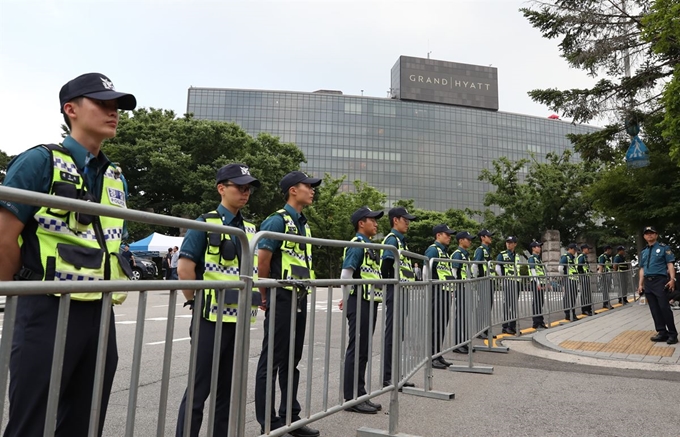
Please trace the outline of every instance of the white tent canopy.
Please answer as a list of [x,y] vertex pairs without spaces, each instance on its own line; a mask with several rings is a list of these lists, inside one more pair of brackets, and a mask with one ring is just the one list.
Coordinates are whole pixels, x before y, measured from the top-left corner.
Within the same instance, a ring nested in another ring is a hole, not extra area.
[[130,250],[134,252],[158,252],[162,254],[166,253],[168,248],[175,247],[181,247],[183,237],[179,237],[169,236],[157,233],[153,233],[145,238],[136,242],[130,244]]

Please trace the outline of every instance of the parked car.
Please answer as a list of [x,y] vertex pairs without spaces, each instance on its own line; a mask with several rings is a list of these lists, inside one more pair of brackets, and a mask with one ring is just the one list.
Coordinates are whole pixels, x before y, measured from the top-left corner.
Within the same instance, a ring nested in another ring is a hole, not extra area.
[[133,276],[132,277],[133,280],[140,280],[155,279],[158,274],[158,269],[156,263],[148,259],[144,259],[136,258],[136,266],[132,267]]

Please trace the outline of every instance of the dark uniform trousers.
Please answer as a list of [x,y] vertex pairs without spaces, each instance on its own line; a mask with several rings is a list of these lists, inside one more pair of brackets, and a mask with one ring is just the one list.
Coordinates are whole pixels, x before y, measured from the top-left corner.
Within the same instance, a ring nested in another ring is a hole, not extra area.
[[647,298],[648,305],[654,322],[656,331],[662,335],[666,335],[670,337],[677,337],[678,333],[674,321],[674,317],[669,303],[670,295],[670,291],[665,288],[665,284],[669,281],[667,276],[645,276],[644,281],[644,291]]
[[575,316],[575,307],[578,294],[578,280],[566,277],[563,279],[565,288],[564,292],[563,301],[563,305],[566,319],[570,318],[570,310]]
[[582,312],[592,311],[592,292],[591,288],[590,275],[586,274],[582,274],[579,278],[580,283],[581,287],[581,296]]
[[504,296],[505,304],[503,310],[505,323],[501,324],[503,329],[510,328],[514,330],[516,327],[516,320],[510,320],[517,318],[517,307],[520,290],[518,281],[504,278],[503,283]]
[[490,324],[490,318],[493,307],[493,299],[494,292],[493,292],[496,280],[494,276],[478,283],[479,290],[477,307],[476,308],[476,325],[475,329],[478,331],[485,330]]
[[[277,287],[274,329],[275,337],[270,340],[269,336],[271,293],[270,289],[264,323],[264,335],[261,354],[259,359],[256,373],[255,400],[256,417],[261,426],[265,426],[266,405],[267,363],[267,358],[270,348],[273,354],[272,383],[272,391],[269,395],[272,400],[272,409],[270,413],[272,430],[284,425],[287,411],[288,381],[288,363],[290,348],[291,309],[298,305],[296,292]],[[291,412],[293,421],[298,421],[301,407],[297,399],[298,387],[300,376],[298,365],[302,357],[307,319],[307,297],[305,293],[300,302],[301,312],[296,312],[295,323],[294,356],[294,366],[292,388],[292,401]],[[281,393],[281,399],[277,418],[275,404],[275,386],[277,374]]]
[[[210,394],[214,339],[216,330],[216,323],[207,320],[194,310],[193,317],[200,316],[197,350],[197,359],[196,363],[192,409],[190,436],[197,437],[201,427],[205,402]],[[236,329],[236,323],[228,323],[223,320],[220,353],[219,370],[218,375],[213,436],[226,436],[228,431],[229,413]],[[176,430],[176,437],[184,437],[185,416],[187,396],[186,390],[180,405]],[[190,335],[193,339],[193,333],[190,327]]]
[[[392,377],[392,359],[393,337],[394,293],[394,285],[386,285],[385,302],[386,313],[385,324],[383,362],[383,382],[391,381]],[[408,292],[409,282],[403,282],[400,284],[401,302],[401,338],[403,341],[406,326],[408,311],[408,301],[405,297]]]
[[433,355],[440,352],[442,347],[443,341],[450,316],[450,304],[451,300],[450,291],[443,289],[442,285],[434,285],[432,292],[433,301],[432,304],[433,311],[432,320],[432,347],[431,351]]
[[531,291],[533,296],[532,305],[532,309],[533,319],[532,317],[533,326],[536,327],[544,324],[544,317],[542,314],[543,310],[544,300],[545,293],[543,289],[539,290],[539,284],[533,279],[530,284]]
[[631,292],[632,286],[631,288],[630,273],[628,270],[619,270],[618,276],[620,283],[619,297],[618,302],[622,304],[628,304],[628,293]]
[[[30,437],[43,435],[58,314],[59,298],[45,295],[19,296],[10,362],[9,405],[9,420],[4,437]],[[102,301],[71,301],[69,314],[55,435],[61,437],[86,436],[88,431],[94,383],[100,320],[102,311]],[[114,315],[112,309],[105,362],[98,433],[101,437],[112,385],[118,361]]]
[[469,339],[466,312],[466,302],[467,298],[465,295],[466,290],[463,284],[459,283],[455,285],[455,325],[454,340],[455,344],[461,344]]
[[613,284],[613,278],[611,272],[603,272],[597,276],[597,280],[598,288],[602,295],[603,307],[606,307],[610,305],[610,290]]
[[[377,319],[379,302],[369,302],[362,298],[357,298],[356,293],[350,295],[346,303],[347,307],[346,313],[349,327],[349,333],[348,344],[345,357],[344,372],[344,396],[345,400],[355,399],[354,392],[354,380],[355,376],[354,372],[356,355],[357,313],[360,306],[359,335],[359,349],[358,353],[359,357],[357,384],[357,397],[363,396],[367,393],[365,387],[365,376],[367,364],[369,357],[369,339],[373,334],[375,330]],[[372,321],[371,318],[371,306],[373,306]]]

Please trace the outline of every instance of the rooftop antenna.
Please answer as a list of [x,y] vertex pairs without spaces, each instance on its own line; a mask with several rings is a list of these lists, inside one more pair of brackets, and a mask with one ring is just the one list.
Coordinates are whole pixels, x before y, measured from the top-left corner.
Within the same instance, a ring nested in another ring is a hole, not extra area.
[[365,95],[364,94],[364,90],[362,88],[361,92],[361,96]]
[[430,59],[430,54],[433,52],[429,50],[429,38],[428,40],[428,46],[427,59]]

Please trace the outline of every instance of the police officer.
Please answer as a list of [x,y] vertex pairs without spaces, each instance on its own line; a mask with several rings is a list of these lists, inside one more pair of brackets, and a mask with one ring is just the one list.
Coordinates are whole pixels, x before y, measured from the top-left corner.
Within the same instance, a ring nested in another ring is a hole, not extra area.
[[[452,264],[452,270],[454,278],[460,280],[467,280],[469,276],[469,254],[468,250],[474,237],[465,230],[456,234],[456,238],[458,241],[458,248],[453,252],[451,259],[459,261]],[[469,336],[466,312],[466,303],[467,297],[465,294],[465,287],[463,283],[457,283],[455,290],[455,299],[456,319],[454,337],[455,345],[469,340]],[[465,354],[469,353],[469,348],[466,344],[453,350],[453,352]]]
[[[347,300],[346,312],[349,328],[348,332],[349,336],[344,365],[344,397],[347,401],[366,395],[365,382],[366,368],[369,356],[369,337],[373,336],[376,324],[379,304],[383,299],[382,287],[374,285],[358,285],[353,287]],[[381,279],[380,270],[380,256],[379,251],[357,247],[345,248],[341,279],[353,279],[376,280]],[[373,211],[365,205],[352,213],[351,220],[357,235],[350,241],[370,243],[372,238],[377,234],[378,229],[377,220],[384,215],[383,211]],[[362,414],[375,414],[382,409],[381,405],[368,400],[360,404],[348,408],[345,410]],[[356,396],[354,391],[357,326],[357,319],[359,315],[359,357]],[[342,300],[339,307],[343,308]]]
[[[489,270],[488,264],[492,259],[490,252],[490,246],[492,242],[492,238],[494,234],[487,229],[483,229],[478,232],[477,236],[480,238],[481,242],[480,246],[476,248],[474,255],[474,261],[479,262],[484,264],[473,264],[471,267],[472,277],[496,276],[494,270]],[[477,319],[480,326],[488,318],[493,306],[493,283],[489,281],[489,289],[490,295],[488,304],[483,304],[479,305]],[[482,333],[481,337],[488,337],[488,329]]]
[[[394,291],[393,285],[387,285],[385,298],[386,310],[383,364],[383,386],[391,385],[392,375],[393,319]],[[390,232],[384,239],[382,244],[391,245],[400,250],[408,250],[405,240],[405,235],[408,231],[410,222],[417,218],[412,215],[403,207],[396,207],[389,210],[388,214],[391,228]],[[389,251],[383,251],[381,261],[381,274],[383,278],[395,278],[394,255]],[[414,281],[415,279],[410,259],[400,254],[400,281],[406,283]],[[413,383],[406,381],[402,386],[413,387]],[[402,304],[402,318],[405,314],[405,310]]]
[[[178,275],[180,280],[239,281],[243,249],[238,239],[227,234],[188,229],[179,252]],[[219,296],[218,290],[207,289],[197,291],[202,294],[201,307],[194,311],[195,295],[194,290],[182,290],[186,300],[184,306],[192,309],[192,316],[199,317],[199,329],[192,409],[190,436],[197,437],[201,428],[204,404],[210,394],[211,375]],[[249,166],[236,163],[226,165],[219,169],[216,176],[216,185],[221,201],[216,209],[200,216],[196,221],[237,228],[245,231],[249,239],[256,233],[255,225],[244,220],[241,210],[248,202],[253,189],[260,186],[260,182],[250,174]],[[216,395],[216,410],[213,436],[226,436],[228,431],[230,401],[235,344],[239,289],[226,289],[225,293],[217,390]],[[187,391],[186,390],[180,404],[176,432],[177,437],[184,436]],[[254,323],[261,295],[257,291],[253,296],[253,305],[251,311],[251,323]]]
[[[613,262],[613,270],[619,272],[623,272],[628,270],[630,265],[626,262],[625,253],[625,247],[621,245],[617,247],[617,253],[614,257]],[[624,305],[628,305],[628,300],[627,296],[630,285],[628,276],[624,273],[616,274],[620,281],[620,291],[619,303]]]
[[603,308],[612,309],[610,301],[609,290],[612,283],[612,278],[611,274],[612,268],[612,245],[605,245],[603,248],[604,252],[598,257],[598,272],[600,275],[598,278],[598,282],[603,298]]
[[590,281],[590,268],[587,257],[590,252],[591,246],[587,244],[583,244],[581,247],[581,252],[577,257],[577,268],[581,285],[581,294],[582,312],[584,315],[591,316],[593,315],[592,308],[592,293]]
[[[127,186],[119,170],[101,150],[102,141],[115,137],[119,118],[119,110],[133,110],[137,103],[133,95],[115,91],[113,84],[104,74],[88,73],[71,80],[62,87],[59,94],[60,108],[70,132],[61,145],[50,144],[37,146],[19,155],[10,162],[3,185],[73,199],[80,199],[120,208],[126,208]],[[122,219],[77,213],[50,207],[39,207],[2,201],[0,212],[0,280],[68,281],[124,279],[131,275],[130,264],[118,253],[125,226]],[[55,295],[27,295],[18,297],[18,302],[10,362],[9,415],[5,437],[43,435],[58,312],[59,300]],[[55,436],[74,436],[87,435],[92,401],[102,300],[102,293],[71,294]],[[113,380],[118,360],[114,317],[111,313],[103,377],[98,432],[101,436]],[[122,303],[125,294],[113,293],[113,303]]]
[[[285,425],[287,409],[289,353],[294,352],[292,392],[292,421],[299,421],[301,408],[297,396],[300,374],[298,366],[302,353],[306,328],[307,310],[307,292],[304,287],[290,285],[271,290],[260,288],[262,303],[266,307],[264,325],[264,336],[256,373],[255,398],[256,417],[264,434],[265,414],[270,414],[272,430]],[[286,234],[311,237],[311,231],[302,210],[313,203],[315,188],[321,184],[321,179],[310,177],[300,171],[289,172],[281,181],[280,185],[286,204],[283,208],[270,215],[261,225],[261,230]],[[258,278],[271,278],[287,280],[297,280],[314,279],[311,250],[313,245],[270,239],[262,239],[258,244]],[[271,412],[265,412],[267,395],[274,400],[274,392],[266,393],[267,376],[267,359],[270,347],[273,353],[272,390],[275,384],[277,374],[281,393],[281,400],[277,416],[273,403]],[[269,339],[270,310],[269,305],[271,294],[276,292],[275,339]],[[304,426],[288,433],[297,437],[314,437],[320,435],[319,431],[308,426]],[[294,304],[298,308],[295,319],[294,351],[290,351],[291,309]]]
[[517,244],[517,238],[513,236],[508,236],[505,241],[506,246],[506,250],[502,251],[497,257],[496,272],[498,276],[503,276],[504,304],[504,322],[502,326],[502,332],[511,335],[516,335],[516,330],[517,324],[516,320],[510,320],[517,318],[517,301],[519,297],[519,281],[518,283],[519,268],[518,264],[519,260],[515,252]]
[[641,252],[638,290],[639,294],[645,293],[657,334],[650,339],[654,342],[660,342],[664,341],[668,344],[678,344],[678,332],[675,326],[674,317],[669,302],[670,293],[674,290],[676,281],[674,265],[675,258],[670,248],[665,244],[658,242],[658,234],[655,228],[651,226],[646,226],[643,232],[647,247]]
[[561,274],[565,275],[563,284],[564,286],[564,292],[563,303],[565,314],[565,319],[568,321],[572,320],[577,321],[575,306],[578,293],[578,272],[576,259],[577,243],[570,243],[567,248],[567,253],[561,256],[559,269]]
[[[449,320],[450,302],[451,302],[450,295],[451,287],[447,285],[436,285],[432,287],[433,307],[432,324],[431,328],[432,332],[432,338],[431,353],[433,356],[441,351],[441,347]],[[433,227],[433,233],[435,237],[435,242],[427,248],[424,254],[429,259],[437,258],[444,259],[449,259],[448,248],[451,241],[451,235],[456,232],[450,229],[446,224],[439,224]],[[454,279],[451,264],[446,262],[433,262],[432,267],[432,278],[441,281],[449,281]],[[445,360],[442,355],[437,358],[432,360],[432,367],[438,369],[447,369],[452,363]]]
[[533,320],[532,328],[537,329],[547,329],[548,327],[544,321],[544,317],[542,313],[544,300],[545,290],[547,286],[545,267],[542,262],[541,255],[543,242],[534,241],[530,244],[531,254],[528,260],[529,273],[532,278],[531,287],[533,298],[532,302]]

